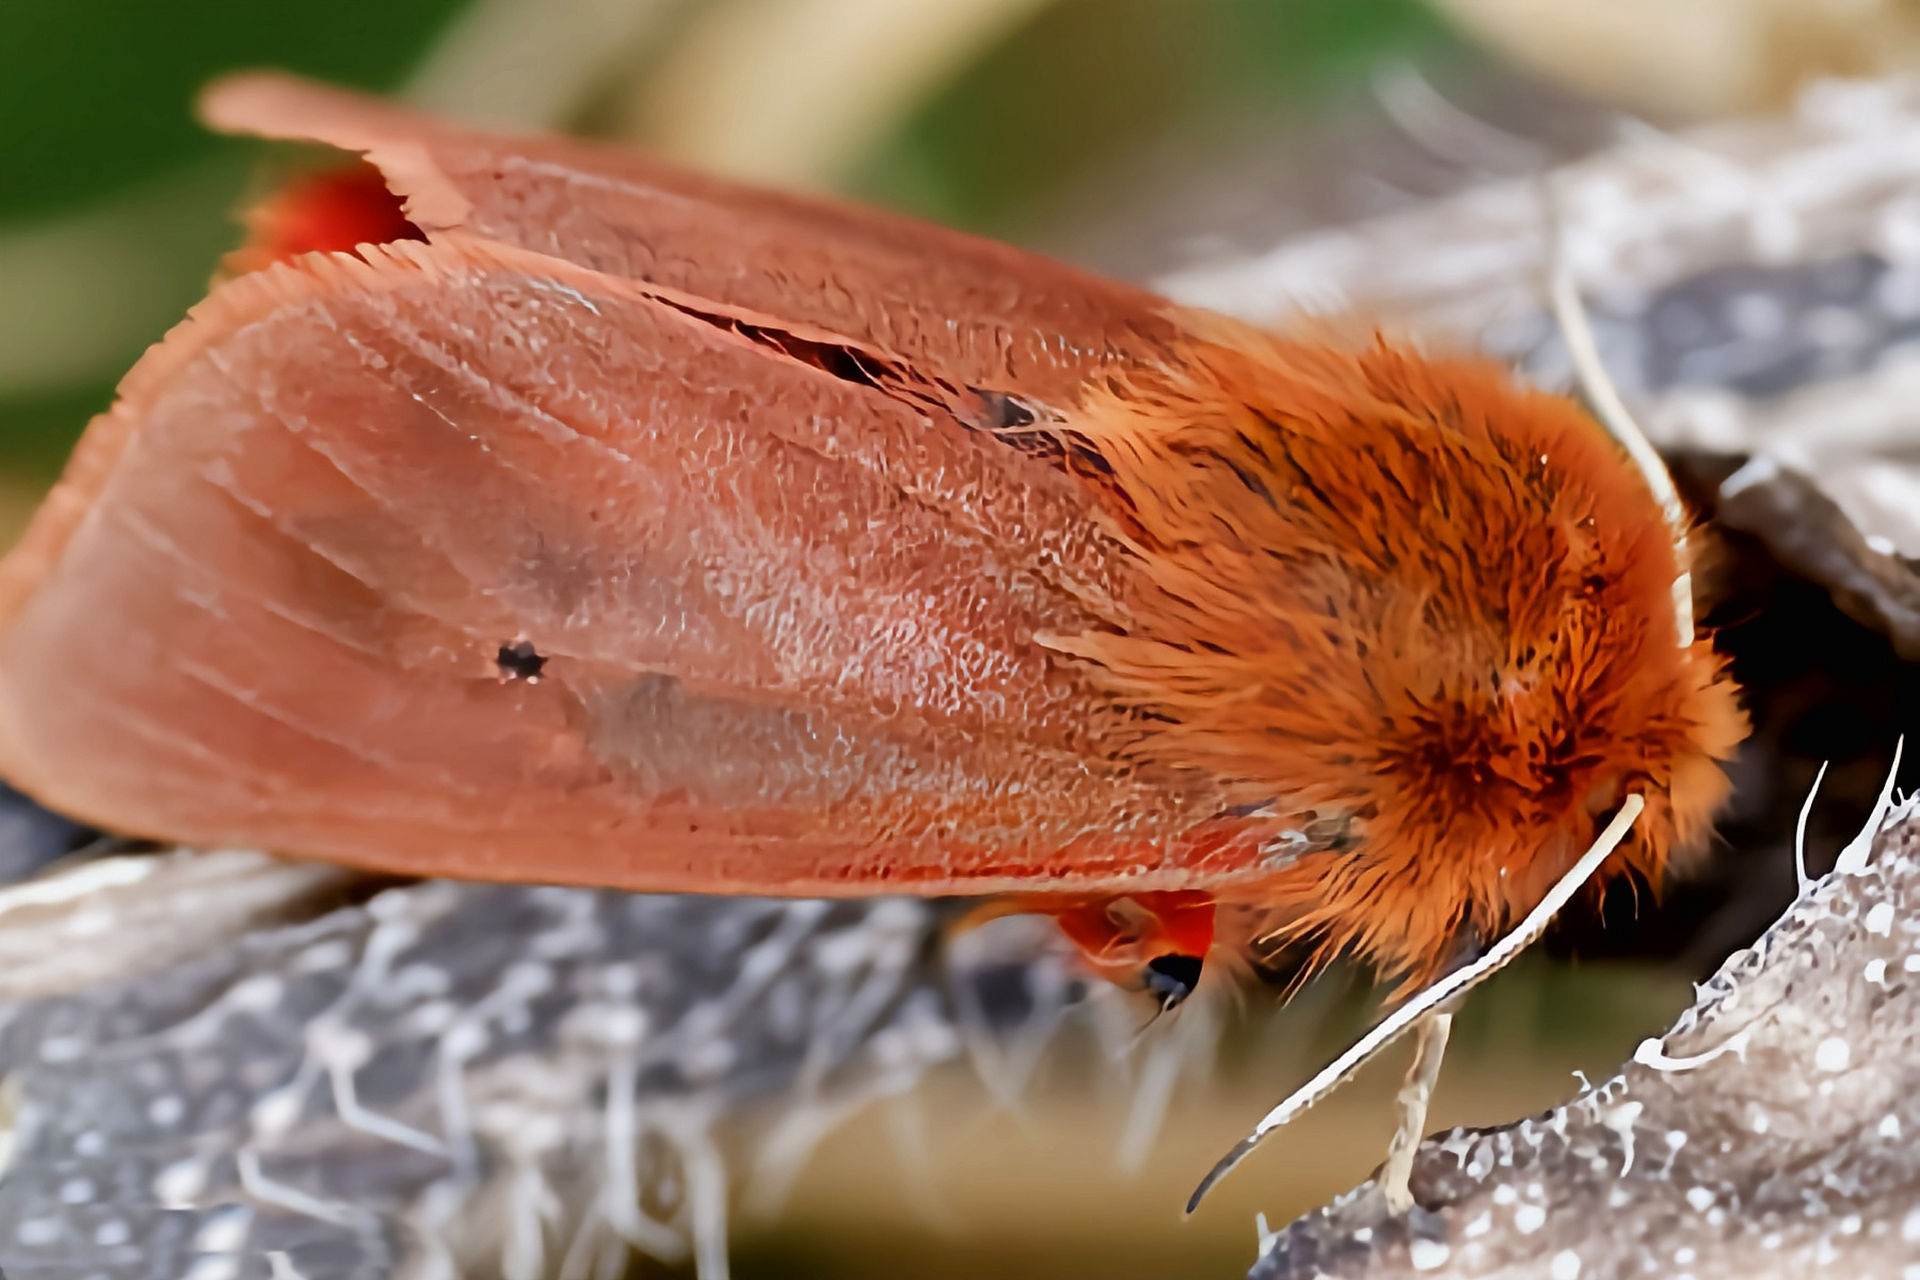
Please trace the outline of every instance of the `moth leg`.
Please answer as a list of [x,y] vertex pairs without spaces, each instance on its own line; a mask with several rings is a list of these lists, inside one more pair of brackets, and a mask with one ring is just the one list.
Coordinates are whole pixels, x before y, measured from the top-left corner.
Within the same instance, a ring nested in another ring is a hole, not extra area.
[[976,903],[952,924],[954,931],[965,930],[1006,915],[1033,914],[1051,916],[1089,970],[1122,989],[1148,992],[1165,1013],[1186,1000],[1197,986],[1215,939],[1216,904],[1209,894],[1199,891],[1145,891],[1134,894],[1094,897],[1053,894],[1018,894],[1001,896]]
[[1429,1106],[1449,1037],[1453,1016],[1452,1012],[1435,1012],[1421,1019],[1416,1026],[1415,1056],[1395,1101],[1399,1109],[1399,1124],[1390,1143],[1387,1158],[1375,1178],[1391,1213],[1397,1215],[1407,1212],[1414,1204],[1409,1183],[1414,1156],[1425,1130]]
[[[1428,1019],[1450,1013],[1472,989],[1500,971],[1542,934],[1557,912],[1577,893],[1624,838],[1646,803],[1641,795],[1629,794],[1594,842],[1523,920],[1477,959],[1458,968],[1406,1000],[1263,1117],[1251,1132],[1216,1162],[1190,1196],[1186,1211],[1191,1214],[1210,1190],[1268,1137],[1335,1089],[1390,1042],[1410,1030],[1421,1028]],[[1439,1050],[1444,1047],[1444,1034],[1435,1046],[1433,1069],[1437,1073]]]

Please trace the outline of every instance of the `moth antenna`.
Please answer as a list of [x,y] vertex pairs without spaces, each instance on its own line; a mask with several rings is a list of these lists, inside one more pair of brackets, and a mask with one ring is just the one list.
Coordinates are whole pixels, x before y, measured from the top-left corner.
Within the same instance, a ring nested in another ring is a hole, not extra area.
[[1431,1015],[1449,1012],[1446,1007],[1500,971],[1543,933],[1556,914],[1588,881],[1621,842],[1645,806],[1643,796],[1630,793],[1597,839],[1520,923],[1477,960],[1450,973],[1400,1005],[1262,1118],[1252,1131],[1214,1165],[1191,1195],[1185,1211],[1192,1214],[1210,1190],[1271,1134],[1313,1106],[1386,1047]]
[[1686,513],[1666,465],[1627,408],[1602,361],[1587,312],[1572,271],[1554,187],[1545,185],[1548,227],[1549,291],[1553,313],[1569,352],[1576,379],[1604,429],[1623,448],[1642,475],[1661,508],[1674,539],[1679,574],[1672,586],[1680,647],[1687,648],[1694,642],[1693,593],[1688,558]]

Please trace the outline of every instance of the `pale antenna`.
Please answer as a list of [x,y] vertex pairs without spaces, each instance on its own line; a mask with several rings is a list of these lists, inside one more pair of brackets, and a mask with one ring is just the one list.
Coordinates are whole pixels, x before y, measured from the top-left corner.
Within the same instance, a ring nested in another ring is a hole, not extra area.
[[1553,313],[1568,350],[1577,381],[1604,429],[1623,449],[1644,478],[1659,505],[1673,537],[1679,572],[1672,589],[1681,648],[1692,646],[1695,636],[1686,514],[1668,468],[1629,411],[1601,360],[1596,340],[1571,267],[1554,187],[1550,182],[1545,186],[1549,267],[1549,292]]
[[1543,933],[1559,910],[1585,885],[1624,838],[1645,805],[1641,795],[1631,794],[1582,857],[1561,877],[1531,912],[1481,958],[1445,976],[1395,1009],[1270,1112],[1238,1144],[1215,1164],[1191,1196],[1185,1209],[1191,1214],[1211,1189],[1273,1133],[1317,1103],[1385,1047],[1431,1016],[1446,1016],[1445,1008],[1504,968]]

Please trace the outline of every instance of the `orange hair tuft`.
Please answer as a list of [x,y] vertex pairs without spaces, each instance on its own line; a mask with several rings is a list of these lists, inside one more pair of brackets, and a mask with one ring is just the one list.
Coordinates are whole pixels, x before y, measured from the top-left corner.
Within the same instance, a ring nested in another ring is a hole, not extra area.
[[1672,533],[1640,473],[1586,415],[1566,400],[1520,387],[1487,361],[1427,358],[1379,341],[1363,350],[1310,346],[1226,328],[1227,341],[1197,344],[1176,368],[1095,395],[1067,426],[1140,568],[1123,626],[1048,641],[1082,660],[1133,721],[1133,751],[1143,762],[1210,775],[1244,811],[1280,819],[1287,835],[1269,845],[1273,874],[1257,893],[1276,940],[1310,940],[1320,960],[1344,949],[1411,980],[1427,980],[1522,916],[1581,852],[1626,790],[1644,791],[1648,810],[1613,869],[1656,883],[1672,854],[1701,842],[1728,787],[1719,768],[1746,731],[1736,692],[1707,640],[1675,645],[1672,585],[1679,571]]

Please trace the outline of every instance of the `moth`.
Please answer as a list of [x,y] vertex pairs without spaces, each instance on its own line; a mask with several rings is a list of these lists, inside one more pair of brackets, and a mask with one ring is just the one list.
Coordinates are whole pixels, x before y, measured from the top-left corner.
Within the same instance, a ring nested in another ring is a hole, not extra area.
[[1209,955],[1301,946],[1317,961],[1344,953],[1412,986],[1436,983],[1524,923],[1628,801],[1638,816],[1600,875],[1651,881],[1705,837],[1745,720],[1712,642],[1674,624],[1686,542],[1642,465],[1573,401],[1525,387],[1492,363],[1386,340],[1271,334],[994,243],[832,200],[748,189],[587,141],[490,136],[285,76],[247,75],[215,85],[202,107],[215,128],[339,148],[368,166],[292,187],[258,211],[231,276],[135,366],[0,574],[0,774],[56,809],[116,830],[202,846],[241,844],[398,873],[700,893],[968,895],[1055,915],[1095,969],[1171,1003],[1193,988]]

